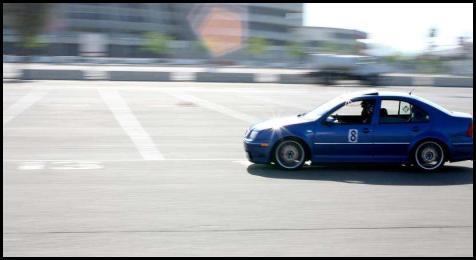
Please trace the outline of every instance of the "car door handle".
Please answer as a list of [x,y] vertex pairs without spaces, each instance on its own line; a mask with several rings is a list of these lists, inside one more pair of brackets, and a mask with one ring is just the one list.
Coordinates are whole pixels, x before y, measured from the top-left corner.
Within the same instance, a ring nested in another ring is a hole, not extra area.
[[420,131],[420,127],[416,126],[412,128],[412,131],[415,132],[419,132]]
[[362,132],[367,134],[368,132],[369,134],[370,130],[369,128],[364,128],[362,131]]

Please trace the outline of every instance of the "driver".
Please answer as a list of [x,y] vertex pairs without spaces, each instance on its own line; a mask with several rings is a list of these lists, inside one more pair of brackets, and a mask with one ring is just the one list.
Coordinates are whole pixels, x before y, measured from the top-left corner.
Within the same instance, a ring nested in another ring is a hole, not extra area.
[[371,121],[374,109],[374,101],[368,100],[364,100],[363,102],[362,100],[361,106],[363,109],[361,114],[362,118],[362,122],[365,124],[369,124]]

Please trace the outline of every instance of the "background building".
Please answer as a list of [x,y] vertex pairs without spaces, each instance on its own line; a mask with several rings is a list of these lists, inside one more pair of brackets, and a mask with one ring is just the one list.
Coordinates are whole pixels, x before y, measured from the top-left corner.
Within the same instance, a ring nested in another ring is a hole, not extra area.
[[308,51],[315,52],[335,53],[346,54],[361,54],[365,50],[366,46],[361,40],[367,39],[367,33],[361,31],[337,28],[323,27],[311,27],[303,26],[295,29],[296,37],[301,40]]
[[[63,3],[54,4],[48,18],[48,24],[41,37],[42,41],[48,43],[46,48],[37,51],[41,55],[64,56],[74,56],[81,55],[81,45],[84,41],[82,36],[93,33],[102,37],[106,46],[104,56],[111,57],[149,57],[154,56],[142,48],[144,41],[144,34],[148,32],[157,32],[171,37],[175,41],[171,45],[174,51],[168,56],[178,58],[188,58],[207,57],[206,53],[195,50],[193,43],[198,40],[188,18],[200,4],[180,3]],[[247,25],[246,35],[248,39],[254,37],[266,39],[267,43],[272,46],[284,46],[292,37],[293,28],[302,25],[303,4],[297,3],[241,3],[237,4],[219,4],[228,7],[238,7],[245,10],[246,14],[243,18]],[[3,54],[14,54],[17,50],[15,43],[18,39],[11,25],[11,19],[8,12],[4,10],[3,41]],[[231,55],[231,58],[243,55],[239,52]]]

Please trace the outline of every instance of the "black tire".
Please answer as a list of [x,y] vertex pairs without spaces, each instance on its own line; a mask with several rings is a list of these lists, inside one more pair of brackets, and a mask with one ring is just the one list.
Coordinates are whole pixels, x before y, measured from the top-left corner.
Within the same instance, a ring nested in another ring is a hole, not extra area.
[[413,161],[414,166],[418,169],[427,172],[433,172],[437,171],[443,167],[445,163],[446,159],[446,152],[444,147],[441,143],[434,141],[425,141],[419,144],[418,144],[414,151],[412,155]]
[[273,154],[274,158],[274,161],[279,168],[287,170],[296,170],[301,168],[304,166],[306,159],[306,151],[302,143],[298,141],[291,139],[287,139],[282,141],[277,144]]

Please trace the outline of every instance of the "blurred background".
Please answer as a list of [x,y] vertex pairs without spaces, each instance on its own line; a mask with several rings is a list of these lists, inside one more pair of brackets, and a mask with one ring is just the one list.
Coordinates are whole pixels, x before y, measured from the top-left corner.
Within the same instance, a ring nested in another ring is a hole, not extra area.
[[289,173],[271,167],[251,164],[247,159],[242,140],[250,125],[272,118],[294,116],[311,110],[335,97],[364,89],[368,86],[424,97],[450,110],[473,114],[473,67],[472,4],[274,3],[201,4],[195,3],[3,3],[3,256],[404,256],[473,256],[473,161],[452,163],[436,174],[421,174],[408,167],[365,165],[320,165]]
[[[3,3],[3,55],[4,63],[26,62],[37,63],[169,64],[203,66],[231,66],[285,68],[311,68],[315,67],[315,54],[324,54],[339,57],[346,55],[355,55],[372,58],[385,66],[388,72],[446,74],[472,76],[473,46],[472,31],[453,36],[450,44],[439,45],[438,40],[441,35],[439,26],[427,26],[421,34],[426,46],[412,52],[401,51],[390,43],[383,45],[374,40],[393,34],[392,29],[395,25],[395,19],[382,17],[382,11],[392,12],[391,6],[373,10],[366,8],[369,14],[360,14],[361,10],[348,7],[342,4],[327,12],[317,4],[287,3],[192,4],[188,3],[65,3],[45,4]],[[433,19],[431,15],[422,14],[419,19],[404,23],[409,18],[400,13],[402,32],[411,31],[411,23]],[[323,24],[325,13],[358,28],[340,28],[338,23],[330,23],[326,26],[313,26]],[[411,47],[414,36],[410,35],[399,35]],[[380,27],[381,31],[369,32],[373,27],[364,23]],[[359,17],[375,16],[380,22]],[[452,17],[438,17],[449,24]],[[431,3],[424,7],[431,13]]]

